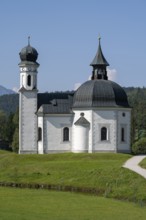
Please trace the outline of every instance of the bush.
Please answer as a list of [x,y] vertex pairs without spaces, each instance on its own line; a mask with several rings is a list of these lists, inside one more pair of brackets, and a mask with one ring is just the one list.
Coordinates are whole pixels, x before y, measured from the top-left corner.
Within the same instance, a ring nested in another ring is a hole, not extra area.
[[141,139],[134,143],[132,147],[132,152],[135,154],[146,154],[146,138],[141,138]]

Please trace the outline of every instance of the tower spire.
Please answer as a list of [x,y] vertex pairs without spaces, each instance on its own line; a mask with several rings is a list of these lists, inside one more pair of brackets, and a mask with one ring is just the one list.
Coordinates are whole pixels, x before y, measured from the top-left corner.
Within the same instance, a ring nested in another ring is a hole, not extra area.
[[108,79],[107,74],[106,67],[110,65],[109,64],[106,60],[102,52],[100,41],[101,39],[100,34],[98,38],[99,42],[98,49],[96,54],[91,64],[90,64],[93,68],[92,74],[92,78],[91,78],[92,80],[97,79],[102,79],[106,80]]
[[28,36],[28,46],[30,46],[30,36]]
[[100,44],[101,37],[99,33],[98,38]]

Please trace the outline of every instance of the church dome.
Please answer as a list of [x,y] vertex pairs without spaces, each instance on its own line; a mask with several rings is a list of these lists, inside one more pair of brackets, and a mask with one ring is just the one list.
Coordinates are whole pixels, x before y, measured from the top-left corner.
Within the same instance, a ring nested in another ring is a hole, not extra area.
[[74,95],[73,106],[75,108],[80,108],[101,107],[129,107],[127,96],[123,88],[116,83],[112,81],[108,80],[104,80],[102,79],[100,80],[96,79],[98,80],[93,80],[87,81],[81,85],[75,93]]
[[100,41],[101,38],[99,36],[99,44],[97,52],[91,64],[90,64],[93,68],[91,80],[86,82],[81,85],[75,93],[74,95],[73,106],[75,108],[82,108],[101,107],[129,107],[127,96],[123,88],[115,82],[108,80],[107,71],[106,69],[109,64],[105,58],[102,52]]
[[25,61],[36,62],[38,55],[38,53],[36,49],[31,46],[30,46],[29,42],[28,45],[22,49],[20,53],[19,53],[21,61]]

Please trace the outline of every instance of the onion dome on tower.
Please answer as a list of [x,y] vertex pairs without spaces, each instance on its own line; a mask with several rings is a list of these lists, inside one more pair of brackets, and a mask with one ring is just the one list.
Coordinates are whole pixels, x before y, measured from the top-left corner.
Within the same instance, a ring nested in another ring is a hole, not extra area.
[[82,108],[101,107],[129,107],[127,96],[123,88],[115,82],[108,80],[107,71],[106,69],[109,65],[104,56],[102,52],[100,41],[100,37],[99,39],[99,43],[98,50],[91,64],[90,64],[93,68],[91,80],[87,81],[80,86],[77,90],[74,95],[73,106],[73,108]]
[[32,62],[36,62],[37,58],[38,58],[38,54],[37,50],[30,45],[30,37],[28,37],[28,45],[22,49],[20,53],[19,53],[21,61],[24,62],[22,61],[26,62],[24,61]]

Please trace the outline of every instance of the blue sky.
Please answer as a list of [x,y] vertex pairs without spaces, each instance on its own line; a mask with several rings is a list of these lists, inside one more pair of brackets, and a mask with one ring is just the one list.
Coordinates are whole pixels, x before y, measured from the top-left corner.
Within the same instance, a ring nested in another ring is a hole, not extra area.
[[40,64],[38,71],[38,88],[40,92],[49,91],[72,90],[76,84],[85,82],[91,74],[92,68],[89,66],[96,53],[98,45],[98,35],[100,32],[101,38],[101,44],[104,55],[110,64],[110,75],[113,73],[112,79],[122,86],[133,86],[146,87],[146,72],[145,68],[146,60],[146,0],[24,0],[0,0],[0,11],[0,72],[1,80],[0,84],[10,89],[15,88],[19,88],[19,70],[18,63],[20,62],[19,53],[22,48],[27,45],[27,37],[31,35],[31,45],[36,48],[39,54],[38,61]]

